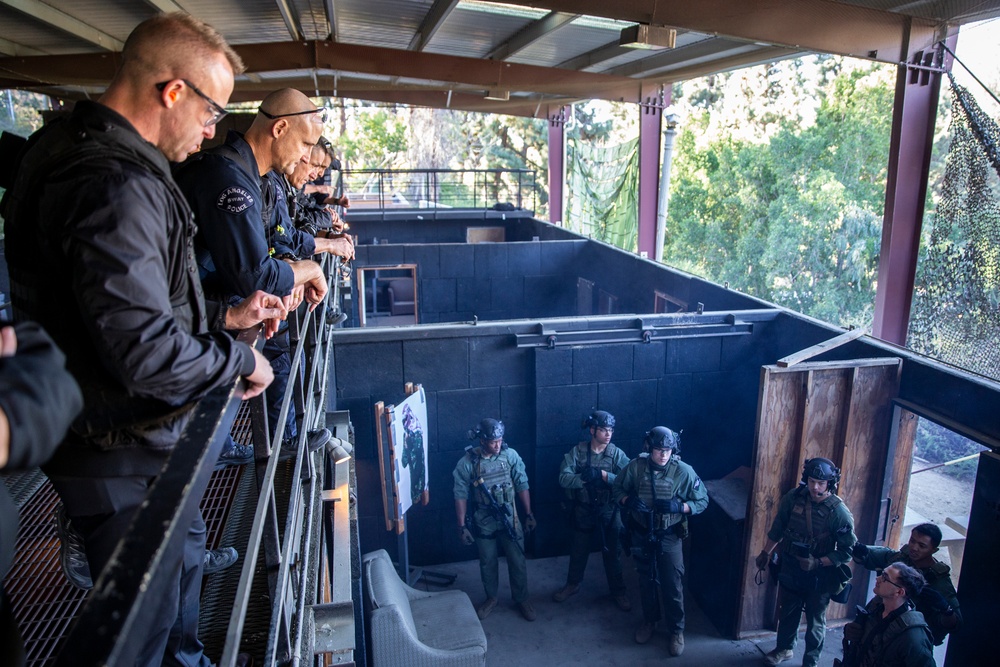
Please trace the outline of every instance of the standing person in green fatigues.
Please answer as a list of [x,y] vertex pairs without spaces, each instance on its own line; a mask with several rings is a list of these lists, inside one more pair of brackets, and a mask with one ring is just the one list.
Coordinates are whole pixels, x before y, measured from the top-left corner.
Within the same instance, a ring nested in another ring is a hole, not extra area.
[[[506,557],[512,596],[522,615],[528,621],[535,620],[535,613],[528,599],[526,564],[523,549],[523,535],[514,502],[515,495],[519,498],[525,513],[524,531],[535,530],[536,522],[532,513],[528,479],[522,458],[503,441],[504,429],[502,422],[490,418],[482,420],[475,431],[470,431],[470,438],[479,440],[479,447],[469,446],[454,470],[454,493],[459,537],[464,544],[478,546],[481,576],[486,594],[486,600],[477,607],[477,615],[483,621],[497,605],[499,565],[498,542]],[[470,499],[472,503],[472,515],[467,514]]]
[[609,589],[616,604],[623,612],[632,609],[626,592],[619,549],[619,531],[622,525],[619,516],[619,506],[612,500],[611,489],[615,479],[630,461],[626,454],[611,442],[615,421],[615,417],[606,411],[596,410],[583,423],[590,430],[591,439],[580,443],[565,455],[559,476],[559,482],[572,502],[572,532],[569,569],[566,585],[552,596],[556,602],[561,602],[578,592],[590,554],[592,534],[600,530],[603,562]]
[[644,620],[635,632],[635,642],[643,644],[649,641],[663,610],[671,636],[669,647],[670,656],[679,656],[683,653],[685,618],[683,599],[683,579],[684,571],[682,540],[687,534],[687,517],[705,511],[709,500],[706,488],[692,467],[679,459],[679,436],[666,427],[657,426],[645,435],[644,443],[648,453],[632,461],[614,481],[613,494],[624,516],[630,551],[642,583],[641,598]]
[[950,567],[932,556],[937,552],[942,539],[941,529],[933,523],[923,523],[912,528],[908,544],[897,551],[885,547],[869,546],[859,543],[854,546],[852,559],[867,569],[872,570],[885,569],[891,564],[899,562],[917,569],[925,579],[926,585],[918,596],[913,599],[916,609],[922,613],[932,633],[935,645],[940,645],[948,634],[960,627],[962,620],[957,593],[951,581]]
[[807,625],[803,667],[815,667],[823,648],[825,636],[825,615],[831,596],[839,593],[850,578],[850,572],[847,566],[855,540],[853,516],[836,493],[840,479],[840,471],[828,458],[815,458],[805,461],[800,485],[782,497],[765,546],[755,561],[758,569],[765,569],[776,546],[781,545],[779,584],[779,617],[776,648],[765,656],[763,664],[773,666],[792,658],[801,616],[804,608]]

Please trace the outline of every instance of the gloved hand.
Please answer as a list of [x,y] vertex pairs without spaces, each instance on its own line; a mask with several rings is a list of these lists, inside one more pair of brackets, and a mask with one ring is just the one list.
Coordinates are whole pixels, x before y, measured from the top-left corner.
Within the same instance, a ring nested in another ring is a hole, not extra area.
[[476,542],[471,532],[467,527],[464,526],[460,528],[459,535],[460,540],[464,545],[469,546],[473,545]]
[[527,514],[524,521],[525,532],[530,532],[535,530],[537,526],[537,522],[533,514]]
[[768,565],[770,560],[770,556],[766,550],[762,550],[756,558],[755,560],[755,564],[758,570],[765,570]]
[[857,642],[861,640],[863,633],[863,627],[861,624],[854,622],[850,622],[843,627],[844,639],[851,642]]
[[822,566],[819,559],[811,556],[803,557],[795,556],[799,562],[800,568],[804,571],[812,571]]
[[677,498],[671,498],[670,500],[662,499],[657,499],[655,502],[655,508],[658,513],[665,514],[681,514],[683,511],[683,502]]
[[602,471],[598,468],[588,466],[581,471],[580,476],[581,480],[585,485],[603,480]]
[[868,546],[860,542],[858,542],[853,546],[852,557],[855,562],[862,562],[867,556],[870,550]]
[[636,495],[632,494],[627,496],[625,506],[628,510],[641,513],[645,513],[650,511],[650,508],[645,504],[643,500]]
[[947,600],[941,593],[926,585],[920,594],[921,606],[938,614],[945,614],[950,613],[952,609]]

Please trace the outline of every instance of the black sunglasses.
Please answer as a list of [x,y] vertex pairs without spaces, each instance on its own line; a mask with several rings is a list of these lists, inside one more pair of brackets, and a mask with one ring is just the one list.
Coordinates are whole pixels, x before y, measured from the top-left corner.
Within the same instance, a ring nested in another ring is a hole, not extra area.
[[[213,100],[192,83],[185,79],[179,79],[188,87],[211,106],[212,115],[204,124],[205,127],[209,127],[218,123],[228,112],[220,105]],[[171,81],[167,81],[155,84],[156,89],[162,92]]]

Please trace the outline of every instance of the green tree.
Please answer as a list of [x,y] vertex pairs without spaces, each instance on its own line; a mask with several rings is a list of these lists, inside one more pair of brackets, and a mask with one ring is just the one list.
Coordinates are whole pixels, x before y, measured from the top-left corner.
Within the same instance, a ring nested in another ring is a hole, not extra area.
[[[792,61],[785,67],[758,68],[756,73],[730,77],[724,88],[736,92],[741,104],[719,97],[705,108],[708,97],[693,86],[690,116],[676,144],[664,255],[669,263],[748,293],[822,319],[846,325],[869,325],[872,315],[884,196],[892,102],[892,69],[882,67],[846,68],[826,58],[807,63]],[[793,113],[783,116],[777,112],[786,104],[799,105]],[[717,79],[706,86],[709,90],[720,86]],[[743,116],[743,126],[731,120]],[[806,101],[819,100],[813,109]]]

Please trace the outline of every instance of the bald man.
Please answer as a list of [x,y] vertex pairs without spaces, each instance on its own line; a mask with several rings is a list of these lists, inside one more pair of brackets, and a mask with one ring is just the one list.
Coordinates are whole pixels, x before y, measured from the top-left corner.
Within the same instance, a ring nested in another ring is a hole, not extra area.
[[[316,106],[302,93],[291,88],[271,92],[262,102],[252,124],[245,135],[230,130],[223,145],[195,154],[175,170],[175,177],[195,213],[199,228],[195,242],[199,264],[207,292],[225,300],[235,300],[259,289],[283,297],[290,312],[305,299],[313,307],[322,301],[328,287],[319,263],[304,258],[346,242],[330,239],[314,240],[303,233],[291,242],[278,232],[275,216],[285,203],[264,177],[269,171],[290,175],[298,164],[307,160],[323,129],[323,109]],[[265,345],[264,354],[275,370],[275,382],[266,394],[268,422],[272,430],[279,422],[282,400],[291,366],[287,330],[280,332]],[[298,433],[294,410],[287,411],[281,452],[291,453]],[[309,433],[308,442],[311,451],[320,448],[331,436],[325,428]],[[236,446],[224,453],[238,463],[247,460]]]
[[[33,135],[3,205],[15,318],[38,320],[66,355],[68,369],[83,389],[84,410],[48,464],[43,467],[64,504],[66,513],[83,540],[91,572],[102,571],[191,417],[195,402],[217,388],[232,386],[241,375],[248,380],[244,398],[260,394],[273,378],[265,357],[217,328],[249,326],[253,321],[281,313],[276,299],[228,310],[206,305],[193,259],[191,210],[172,179],[168,163],[198,150],[203,139],[212,137],[234,86],[234,74],[243,71],[242,62],[213,28],[185,14],[164,14],[141,23],[126,40],[118,72],[98,102],[80,101],[67,119],[54,122]],[[181,544],[163,553],[159,575],[173,579],[149,624],[140,629],[144,643],[136,664],[209,665],[196,634],[206,527],[198,513]]]

